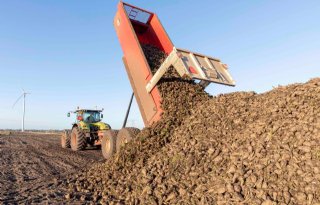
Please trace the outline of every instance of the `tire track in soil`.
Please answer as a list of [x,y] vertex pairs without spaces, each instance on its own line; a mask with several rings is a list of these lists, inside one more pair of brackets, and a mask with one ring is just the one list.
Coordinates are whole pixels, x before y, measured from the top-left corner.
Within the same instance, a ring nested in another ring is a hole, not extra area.
[[1,157],[0,162],[1,166],[0,175],[0,203],[39,203],[44,200],[48,200],[59,196],[59,193],[55,193],[50,187],[54,186],[60,183],[64,180],[64,176],[75,173],[76,174],[82,169],[100,161],[104,161],[100,150],[87,150],[79,152],[74,152],[69,149],[64,149],[60,147],[60,136],[56,135],[24,134],[17,133],[9,136],[0,136],[0,151]]
[[1,170],[0,191],[1,189],[0,198],[0,202],[3,201],[10,201],[14,199],[13,195],[16,195],[17,190],[15,184],[14,184],[17,180],[15,175],[14,174],[12,163],[13,159],[13,155],[6,151],[11,148],[10,144],[14,144],[16,143],[14,138],[12,138],[5,136],[0,136],[1,141],[0,145],[1,144],[5,146],[1,146]]

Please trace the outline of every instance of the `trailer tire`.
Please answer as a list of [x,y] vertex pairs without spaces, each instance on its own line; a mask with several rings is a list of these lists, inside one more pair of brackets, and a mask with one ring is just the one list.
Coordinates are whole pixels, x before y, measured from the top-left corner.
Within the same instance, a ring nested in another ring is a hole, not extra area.
[[132,127],[125,127],[120,130],[117,136],[117,152],[119,152],[121,147],[133,139],[140,133],[140,129]]
[[105,159],[107,159],[111,158],[116,151],[116,137],[117,131],[113,130],[109,130],[104,132],[104,135],[101,142],[101,146],[102,154]]
[[71,134],[71,149],[74,151],[79,151],[85,149],[86,145],[87,145],[85,133],[84,133],[76,126],[74,127],[73,128]]
[[69,131],[65,130],[65,131],[61,136],[61,147],[64,148],[70,148],[71,146],[71,139]]

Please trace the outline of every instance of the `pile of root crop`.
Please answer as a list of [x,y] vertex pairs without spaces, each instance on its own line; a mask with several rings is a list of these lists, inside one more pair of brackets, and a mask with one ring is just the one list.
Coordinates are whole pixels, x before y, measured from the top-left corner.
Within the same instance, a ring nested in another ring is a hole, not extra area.
[[[66,188],[65,197],[71,201],[93,201],[98,203],[117,204],[262,204],[311,204],[320,203],[320,78],[315,78],[304,84],[295,84],[276,88],[269,92],[261,94],[250,92],[239,92],[211,97],[201,87],[190,80],[178,78],[174,70],[170,70],[157,86],[162,96],[164,113],[160,121],[147,128],[143,129],[136,139],[127,144],[114,157],[103,164],[97,165],[70,178],[63,184]],[[150,46],[142,46],[153,72],[157,69],[166,56],[154,47]]]

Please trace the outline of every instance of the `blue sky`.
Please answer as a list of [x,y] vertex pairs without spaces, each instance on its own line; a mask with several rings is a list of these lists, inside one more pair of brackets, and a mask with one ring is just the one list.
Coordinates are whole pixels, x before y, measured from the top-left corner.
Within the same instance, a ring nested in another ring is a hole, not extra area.
[[[32,93],[27,99],[26,129],[60,129],[69,128],[74,118],[67,118],[66,113],[78,106],[91,108],[96,106],[104,108],[104,120],[115,128],[120,128],[122,123],[131,92],[131,88],[122,61],[122,51],[112,24],[118,1],[104,0],[89,1],[79,0],[58,1],[54,0],[12,0],[1,2],[0,11],[0,129],[7,128],[17,129],[21,127],[22,105],[20,101],[13,110],[12,105],[21,93],[23,88]],[[263,92],[269,90],[274,86],[306,81],[311,78],[320,76],[320,1],[316,0],[300,1],[302,0],[238,1],[231,0],[221,1],[204,0],[200,1],[186,0],[165,0],[157,1],[127,0],[130,3],[157,13],[174,44],[179,47],[217,57],[229,65],[230,72],[237,84],[235,88],[212,84],[206,90],[213,95],[238,91],[250,91]],[[129,126],[143,127],[138,107],[134,105],[129,120]]]

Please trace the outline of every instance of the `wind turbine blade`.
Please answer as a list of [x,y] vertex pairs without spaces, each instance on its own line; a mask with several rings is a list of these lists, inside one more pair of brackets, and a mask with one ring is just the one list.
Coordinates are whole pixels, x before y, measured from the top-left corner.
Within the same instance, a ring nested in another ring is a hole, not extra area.
[[23,93],[15,102],[12,107],[13,109],[14,107],[17,103],[24,95]]
[[26,91],[22,88],[21,88],[23,92],[24,94],[25,92]]

